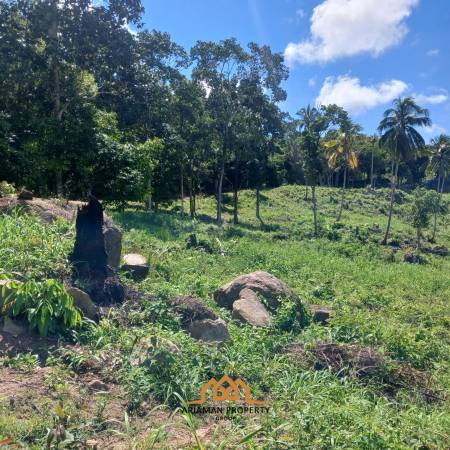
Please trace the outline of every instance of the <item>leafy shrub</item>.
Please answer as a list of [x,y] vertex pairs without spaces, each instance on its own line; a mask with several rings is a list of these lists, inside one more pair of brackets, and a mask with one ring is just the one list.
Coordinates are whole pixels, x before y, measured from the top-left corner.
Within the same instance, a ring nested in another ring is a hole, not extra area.
[[13,185],[5,181],[1,181],[0,184],[0,197],[4,197],[6,196],[15,194],[16,191]]
[[21,316],[25,317],[29,324],[31,329],[37,329],[41,336],[63,332],[70,328],[75,328],[81,325],[82,321],[80,312],[73,304],[73,300],[66,291],[62,283],[52,279],[48,279],[41,282],[30,280],[24,283],[13,283],[13,293],[10,294],[7,299],[6,313],[11,316]]
[[276,328],[282,331],[291,331],[295,333],[299,332],[303,328],[310,322],[310,318],[302,304],[297,300],[289,298],[282,301],[279,307],[274,320],[275,329]]

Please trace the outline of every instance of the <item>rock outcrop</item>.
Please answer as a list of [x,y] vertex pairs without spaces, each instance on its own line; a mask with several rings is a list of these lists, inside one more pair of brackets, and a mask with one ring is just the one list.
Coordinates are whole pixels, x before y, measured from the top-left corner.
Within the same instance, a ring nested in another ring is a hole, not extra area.
[[261,327],[267,327],[271,325],[272,321],[270,314],[264,306],[259,300],[254,292],[247,288],[241,291],[240,298],[233,303],[233,307],[232,314],[233,318],[246,322],[254,326]]
[[217,290],[214,294],[215,301],[221,306],[232,308],[233,303],[240,298],[241,291],[247,288],[263,297],[267,302],[268,306],[275,309],[278,307],[278,302],[279,298],[290,297],[298,299],[297,295],[288,285],[271,274],[263,271],[259,271],[240,276]]
[[291,298],[296,301],[300,302],[298,295],[285,283],[268,272],[259,271],[240,276],[217,290],[214,294],[215,301],[221,306],[232,309],[234,318],[258,327],[267,327],[271,325],[272,321],[271,316],[269,311],[276,311],[282,298]]

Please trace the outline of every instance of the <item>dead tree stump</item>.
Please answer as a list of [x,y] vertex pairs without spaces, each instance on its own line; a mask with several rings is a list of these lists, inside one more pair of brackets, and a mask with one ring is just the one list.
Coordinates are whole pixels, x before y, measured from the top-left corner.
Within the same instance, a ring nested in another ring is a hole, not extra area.
[[74,281],[81,285],[89,294],[94,302],[98,304],[108,304],[122,302],[125,296],[125,289],[114,270],[107,265],[107,256],[103,233],[103,208],[100,202],[94,197],[90,196],[88,203],[80,208],[78,208],[76,220],[76,238],[74,248],[70,258],[73,268],[73,277]]

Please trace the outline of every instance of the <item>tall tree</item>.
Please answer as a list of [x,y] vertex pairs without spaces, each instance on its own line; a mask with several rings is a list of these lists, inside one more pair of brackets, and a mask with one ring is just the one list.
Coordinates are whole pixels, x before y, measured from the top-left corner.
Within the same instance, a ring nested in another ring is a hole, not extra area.
[[[272,53],[269,47],[265,46],[261,47],[253,43],[249,43],[249,51],[244,50],[234,38],[216,43],[199,41],[191,51],[191,57],[194,64],[193,75],[194,79],[206,86],[209,91],[208,102],[209,111],[214,123],[216,135],[219,139],[219,145],[217,175],[217,222],[222,224],[222,195],[226,164],[233,158],[232,145],[240,125],[239,117],[245,116],[247,121],[251,116],[255,117],[259,113],[254,103],[250,105],[245,95],[244,86],[251,84],[254,89],[265,93],[272,101],[277,102],[285,99],[286,93],[280,86],[281,82],[287,78],[287,70],[283,63],[282,55]],[[234,156],[235,173],[238,175],[240,155],[238,151]],[[235,203],[237,207],[236,186],[235,188]]]
[[312,197],[312,206],[314,229],[314,235],[318,237],[317,203],[316,192],[316,187],[319,181],[320,176],[323,171],[323,164],[321,152],[322,151],[321,144],[322,135],[326,131],[329,122],[327,116],[320,110],[309,105],[305,108],[303,108],[297,113],[300,118],[298,123],[300,132],[300,147],[302,155],[304,173],[307,184],[311,187]]
[[439,137],[432,140],[429,151],[428,171],[432,173],[437,179],[437,184],[436,191],[439,196],[434,213],[434,217],[432,239],[434,242],[437,229],[437,218],[441,206],[445,180],[450,172],[450,136],[444,135],[440,135]]
[[338,126],[338,130],[332,133],[331,138],[323,143],[328,157],[328,166],[334,170],[338,167],[343,167],[343,181],[341,193],[341,202],[336,221],[340,221],[343,209],[345,198],[345,191],[347,183],[348,169],[355,170],[358,166],[358,159],[356,147],[356,136],[361,132],[361,127],[350,119],[347,112],[341,108],[337,107],[336,112],[333,113],[334,121]]
[[411,97],[399,98],[393,101],[393,107],[385,111],[383,117],[377,130],[381,133],[380,144],[385,145],[390,149],[392,156],[391,190],[388,220],[385,234],[382,243],[386,244],[389,236],[390,230],[396,189],[398,181],[398,170],[400,161],[409,159],[412,154],[425,146],[424,140],[420,133],[416,130],[416,127],[430,126],[431,122],[428,110],[420,107]]

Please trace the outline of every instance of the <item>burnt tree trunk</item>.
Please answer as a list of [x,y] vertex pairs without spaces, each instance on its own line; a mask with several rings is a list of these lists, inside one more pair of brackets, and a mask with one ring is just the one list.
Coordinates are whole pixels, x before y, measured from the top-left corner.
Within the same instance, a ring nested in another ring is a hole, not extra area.
[[78,209],[76,221],[76,238],[73,252],[70,257],[71,262],[74,268],[73,275],[74,281],[78,281],[85,289],[89,294],[94,302],[100,304],[107,304],[121,302],[124,300],[125,290],[118,277],[112,268],[107,265],[107,256],[103,233],[103,208],[100,202],[91,195],[87,204]]

